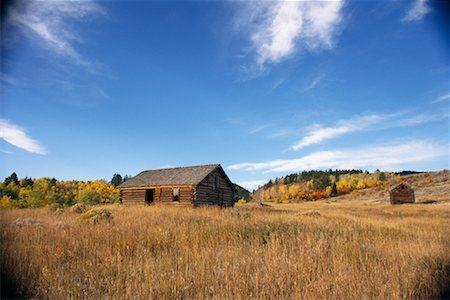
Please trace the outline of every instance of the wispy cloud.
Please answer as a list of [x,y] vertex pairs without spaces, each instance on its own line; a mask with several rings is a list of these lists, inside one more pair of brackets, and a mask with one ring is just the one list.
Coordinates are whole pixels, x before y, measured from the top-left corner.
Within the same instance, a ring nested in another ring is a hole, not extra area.
[[434,102],[434,103],[438,102],[442,102],[450,99],[450,93],[443,95],[437,98],[436,99]]
[[6,119],[0,119],[0,138],[13,145],[17,147],[33,153],[40,154],[46,154],[47,150],[40,143],[28,136],[24,129]]
[[276,130],[269,135],[269,137],[276,138],[286,137],[289,136],[294,135],[295,132],[291,129],[284,128]]
[[403,118],[392,124],[392,126],[399,127],[412,126],[429,123],[432,122],[440,121],[448,118],[449,117],[448,113],[440,113],[436,114],[419,114],[412,117]]
[[315,88],[325,77],[325,75],[324,74],[320,74],[317,76],[307,85],[306,90],[311,90]]
[[396,114],[389,114],[385,115],[377,114],[373,114],[369,115],[360,116],[347,120],[343,120],[339,121],[337,125],[332,127],[323,127],[320,125],[315,125],[309,128],[308,133],[301,139],[288,149],[296,151],[311,145],[320,143],[324,141],[336,138],[340,136],[354,132],[366,130],[375,124],[393,117]]
[[251,191],[252,190],[257,188],[257,187],[262,185],[268,181],[266,180],[252,180],[250,181],[241,181],[237,183],[239,185]]
[[6,83],[10,85],[13,85],[17,83],[15,79],[1,72],[0,73],[0,82],[2,82]]
[[49,49],[54,53],[68,58],[74,63],[86,67],[90,67],[92,62],[83,57],[75,47],[75,42],[79,43],[83,41],[80,35],[73,25],[76,22],[84,21],[96,15],[105,14],[105,10],[101,6],[94,2],[89,0],[81,1],[33,1],[20,1],[12,8],[8,17],[8,22],[19,27],[31,37],[38,41],[39,44]]
[[423,17],[431,11],[430,7],[428,5],[428,0],[414,0],[414,1],[409,8],[402,20],[408,22],[415,21],[419,21],[423,19]]
[[[291,150],[296,151],[312,145],[316,144],[348,134],[356,132],[393,128],[400,127],[413,126],[443,120],[449,117],[447,113],[433,114],[428,114],[426,113],[415,115],[411,117],[405,116],[405,112],[397,112],[399,113],[387,114],[375,114],[359,116],[346,120],[341,120],[334,126],[328,127],[324,127],[320,125],[315,125],[308,128],[306,135],[286,150]],[[399,115],[404,117],[398,119]],[[388,123],[384,121],[389,121]]]
[[270,127],[270,125],[268,124],[263,124],[252,128],[248,131],[248,134],[252,135],[255,134],[259,133]]
[[1,149],[0,148],[0,152],[7,154],[12,154],[13,152],[7,150]]
[[228,167],[229,170],[252,171],[262,171],[263,173],[278,172],[296,172],[300,170],[320,169],[337,168],[341,169],[352,168],[373,169],[380,168],[392,170],[396,169],[410,163],[429,161],[438,158],[448,156],[448,149],[449,145],[439,144],[432,141],[413,140],[411,141],[382,146],[368,146],[360,148],[315,152],[297,159],[284,160],[280,159],[266,162],[246,163],[235,164]]
[[344,4],[343,0],[335,1],[271,1],[254,3],[250,0],[244,8],[238,22],[240,27],[244,27],[249,32],[252,48],[256,54],[256,65],[259,71],[263,71],[268,64],[278,63],[287,58],[301,48],[311,51],[323,48],[331,48],[335,45],[333,39],[336,34],[343,17],[342,10]]

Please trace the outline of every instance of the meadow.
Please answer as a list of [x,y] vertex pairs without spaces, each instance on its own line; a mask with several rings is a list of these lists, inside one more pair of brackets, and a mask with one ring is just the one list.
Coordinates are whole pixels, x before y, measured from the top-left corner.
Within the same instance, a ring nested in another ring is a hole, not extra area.
[[54,212],[44,209],[13,209],[1,211],[1,265],[3,286],[14,290],[8,296],[17,296],[49,299],[74,298],[97,299],[157,299],[254,298],[287,299],[292,298],[317,299],[415,299],[448,297],[450,274],[450,204],[447,200],[432,204],[412,204],[392,206],[385,201],[358,201],[338,198],[333,201],[320,201],[295,204],[273,204],[261,207],[255,204],[245,204],[226,209],[210,207],[197,208],[161,206],[143,207],[124,207],[117,205],[101,205],[112,213],[111,219],[93,223],[80,219],[79,215],[69,210]]

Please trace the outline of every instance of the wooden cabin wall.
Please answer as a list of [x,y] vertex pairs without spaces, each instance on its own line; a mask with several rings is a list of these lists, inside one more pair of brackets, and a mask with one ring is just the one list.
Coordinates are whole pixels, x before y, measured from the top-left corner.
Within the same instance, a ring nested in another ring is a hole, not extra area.
[[415,202],[415,198],[414,191],[412,188],[405,186],[400,185],[390,191],[390,203],[392,204],[413,203]]
[[[121,190],[121,194],[122,204],[129,205],[141,205],[146,204],[145,200],[146,194],[146,189],[128,189],[124,190]],[[173,203],[173,187],[169,188],[155,188],[153,196],[153,204],[168,204]],[[193,204],[194,189],[187,187],[179,187],[179,204]]]
[[[209,174],[201,183],[197,185],[196,190],[196,194],[194,202],[195,205],[215,205],[232,206],[234,203],[234,193],[233,189],[223,175],[219,170],[215,170],[215,171]],[[213,189],[215,175],[218,179],[218,182],[216,190]]]
[[[156,188],[154,194],[154,203],[157,204],[168,204],[173,202],[173,188],[177,188],[178,187],[175,187],[171,188]],[[182,204],[192,204],[193,200],[193,188],[184,187],[180,187],[179,190],[179,203]]]
[[121,198],[122,204],[129,205],[141,205],[145,204],[145,200],[146,190],[144,189],[133,189],[129,190],[121,190]]

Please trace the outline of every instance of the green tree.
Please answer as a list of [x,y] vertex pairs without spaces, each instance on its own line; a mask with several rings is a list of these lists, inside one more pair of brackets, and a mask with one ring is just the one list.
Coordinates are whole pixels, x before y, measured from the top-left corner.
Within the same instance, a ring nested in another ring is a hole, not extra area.
[[20,185],[21,188],[26,188],[24,187],[30,186],[32,187],[33,186],[33,182],[32,178],[26,177],[22,179]]
[[16,173],[14,172],[10,175],[12,176],[6,177],[4,182],[6,186],[10,184],[9,183],[13,182],[16,184],[14,185],[19,185],[19,181]]
[[115,187],[116,187],[125,181],[123,180],[121,175],[115,173],[112,178],[111,180],[111,184]]
[[331,197],[336,197],[338,194],[337,185],[336,187],[336,182],[333,182],[332,187],[330,194]]
[[3,188],[2,193],[2,195],[5,195],[9,197],[14,200],[17,199],[18,199],[19,191],[19,186],[15,184],[12,182],[10,182],[7,186]]
[[324,175],[320,175],[316,178],[313,179],[313,185],[312,185],[314,190],[323,190],[327,187],[331,185],[331,180],[329,176],[330,175],[325,174]]
[[100,203],[101,197],[94,188],[86,188],[80,191],[79,190],[77,202],[80,203],[90,205],[96,204]]

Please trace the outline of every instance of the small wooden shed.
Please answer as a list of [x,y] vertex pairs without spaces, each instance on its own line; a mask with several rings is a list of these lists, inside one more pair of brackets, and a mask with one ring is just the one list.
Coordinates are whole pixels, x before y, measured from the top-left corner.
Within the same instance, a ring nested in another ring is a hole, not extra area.
[[120,191],[120,200],[122,204],[127,205],[162,204],[183,204],[196,206],[199,205],[209,205],[230,206],[234,205],[234,201],[235,187],[226,174],[220,164],[172,168],[143,171],[136,176],[126,181],[117,187]]
[[410,186],[404,183],[402,183],[397,185],[390,190],[390,203],[394,205],[397,204],[409,203],[413,203],[415,202],[415,198],[414,191]]

